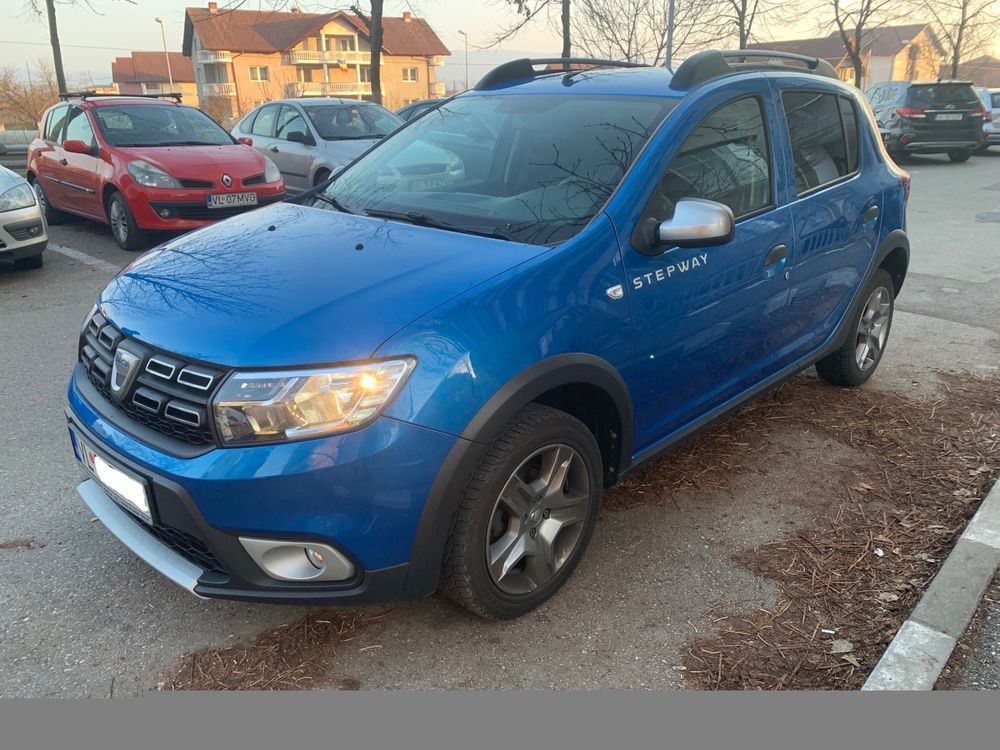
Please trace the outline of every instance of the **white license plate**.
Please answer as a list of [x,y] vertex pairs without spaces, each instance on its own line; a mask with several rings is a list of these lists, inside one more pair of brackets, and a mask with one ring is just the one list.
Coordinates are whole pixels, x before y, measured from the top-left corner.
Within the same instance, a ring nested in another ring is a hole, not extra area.
[[121,505],[148,522],[152,521],[146,484],[117,467],[99,455],[74,433],[73,436],[78,459],[109,495]]
[[936,116],[936,120],[943,121],[958,121],[963,119],[963,114],[959,113],[950,113],[948,114],[939,114]]
[[248,206],[254,206],[258,204],[258,195],[254,192],[242,192],[240,193],[214,194],[209,194],[206,199],[208,209]]

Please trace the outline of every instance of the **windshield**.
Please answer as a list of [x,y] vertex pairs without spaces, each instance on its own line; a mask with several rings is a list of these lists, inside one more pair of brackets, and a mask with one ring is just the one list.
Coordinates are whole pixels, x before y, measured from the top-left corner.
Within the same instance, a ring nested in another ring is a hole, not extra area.
[[420,223],[442,224],[534,244],[559,243],[579,231],[605,203],[642,147],[676,102],[650,97],[485,94],[459,97],[427,113],[372,150],[339,175],[324,193],[331,203],[316,204],[358,213],[396,213]]
[[978,105],[980,101],[971,85],[965,84],[935,84],[931,85],[912,85],[909,89],[909,102],[916,106],[932,108],[939,105],[958,104]]
[[385,136],[402,124],[403,120],[382,107],[371,105],[337,105],[305,106],[306,114],[323,140],[336,140],[378,138]]
[[227,145],[231,145],[234,141],[222,128],[201,111],[192,107],[149,104],[122,104],[120,105],[94,107],[95,115],[104,138],[113,146]]

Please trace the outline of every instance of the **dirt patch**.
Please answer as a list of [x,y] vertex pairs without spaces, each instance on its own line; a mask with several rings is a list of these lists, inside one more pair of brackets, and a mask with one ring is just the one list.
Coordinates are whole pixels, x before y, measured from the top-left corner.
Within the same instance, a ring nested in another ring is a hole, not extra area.
[[917,397],[870,390],[840,390],[808,378],[796,379],[633,480],[623,489],[639,493],[644,487],[677,490],[707,482],[724,489],[737,473],[750,469],[754,455],[770,449],[775,424],[798,424],[859,449],[860,460],[846,472],[831,472],[828,484],[804,488],[826,499],[826,511],[819,513],[816,523],[783,540],[763,544],[736,557],[747,568],[776,582],[783,594],[774,609],[740,613],[709,613],[714,636],[694,642],[684,663],[692,686],[709,689],[798,689],[859,687],[916,601],[1000,469],[996,458],[1000,443],[1000,378],[994,376],[941,374],[941,388],[932,396]]
[[36,541],[35,538],[22,538],[6,541],[0,541],[0,550],[29,549],[39,549],[44,547],[45,545]]
[[353,677],[345,676],[339,680],[331,679],[332,663],[339,646],[353,640],[367,625],[388,615],[392,610],[382,612],[341,610],[324,610],[312,613],[290,624],[281,626],[257,637],[253,643],[218,649],[205,649],[189,655],[174,673],[156,686],[158,690],[214,690],[229,691],[252,690],[289,690],[308,689],[321,680],[326,685],[348,690],[359,690],[362,684]]

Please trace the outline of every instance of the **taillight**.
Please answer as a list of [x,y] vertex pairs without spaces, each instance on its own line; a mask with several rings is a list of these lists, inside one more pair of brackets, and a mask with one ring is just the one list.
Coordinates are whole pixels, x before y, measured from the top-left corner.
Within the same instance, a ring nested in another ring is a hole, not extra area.
[[987,122],[993,122],[993,115],[992,111],[987,109],[988,110],[984,110],[984,121]]
[[901,183],[904,191],[904,202],[907,202],[910,194],[911,180],[910,174],[904,170],[899,170]]
[[896,111],[900,116],[915,119],[922,119],[926,118],[926,113],[924,109],[920,108],[912,108],[904,107],[902,108],[897,108]]
[[970,112],[970,117],[984,117],[988,121],[992,119],[992,113],[983,107],[977,109]]

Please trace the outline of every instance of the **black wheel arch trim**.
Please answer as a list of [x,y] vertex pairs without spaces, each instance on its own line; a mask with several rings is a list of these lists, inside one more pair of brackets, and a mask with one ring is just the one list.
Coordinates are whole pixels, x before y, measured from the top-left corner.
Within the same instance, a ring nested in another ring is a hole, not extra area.
[[581,352],[560,355],[535,363],[509,380],[484,404],[464,429],[442,464],[425,502],[413,542],[406,586],[407,599],[431,594],[438,585],[443,557],[463,488],[503,425],[525,406],[552,389],[565,385],[584,384],[600,388],[611,398],[619,413],[621,432],[618,441],[618,459],[616,465],[619,471],[625,470],[631,461],[633,426],[631,400],[624,379],[610,363],[599,357]]

